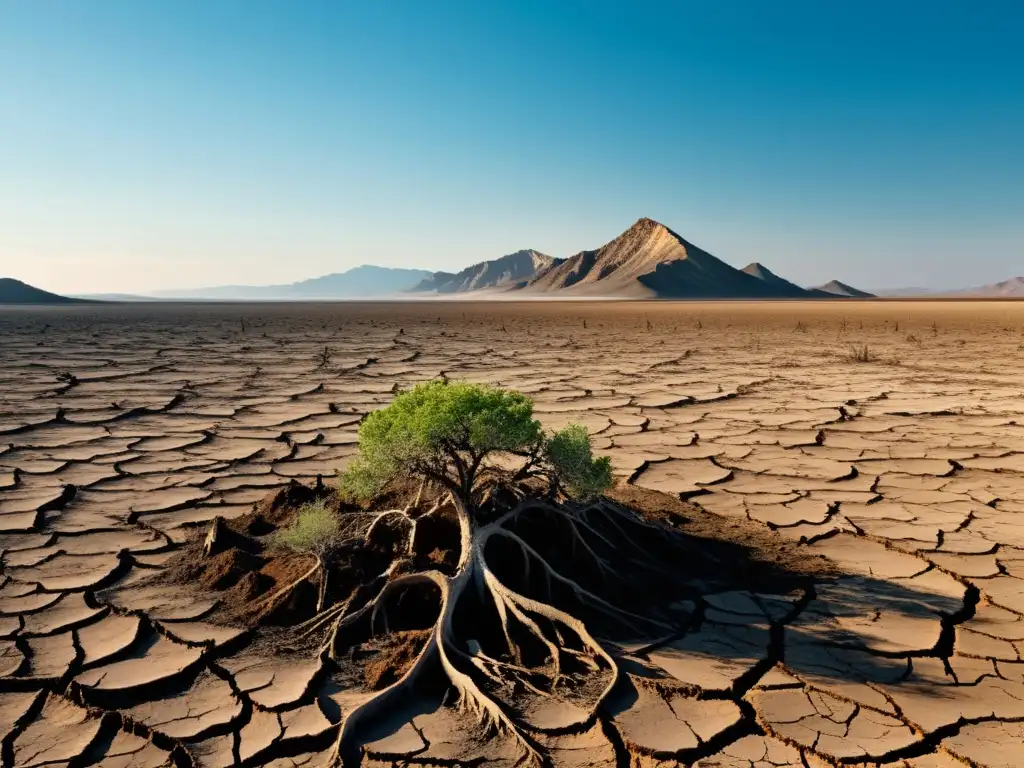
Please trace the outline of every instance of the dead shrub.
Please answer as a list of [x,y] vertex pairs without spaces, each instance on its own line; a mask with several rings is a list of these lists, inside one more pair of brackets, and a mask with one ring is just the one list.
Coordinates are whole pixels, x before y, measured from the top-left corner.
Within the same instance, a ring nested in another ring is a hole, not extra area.
[[868,363],[873,362],[876,358],[870,350],[868,344],[865,343],[860,345],[850,345],[846,358],[852,362],[861,363]]

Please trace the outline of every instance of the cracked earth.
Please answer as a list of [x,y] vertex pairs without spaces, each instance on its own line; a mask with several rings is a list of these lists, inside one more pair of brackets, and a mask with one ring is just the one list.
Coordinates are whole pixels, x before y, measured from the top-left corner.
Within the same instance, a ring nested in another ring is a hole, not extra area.
[[[678,304],[132,305],[0,310],[0,758],[3,766],[321,765],[353,697],[319,655],[275,654],[245,629],[215,622],[218,595],[155,582],[151,577],[214,517],[235,518],[284,482],[329,477],[354,454],[360,417],[390,401],[396,389],[443,375],[515,388],[530,395],[546,428],[582,421],[622,482],[679,497],[707,520],[760,526],[772,540],[830,564],[832,574],[788,595],[708,589],[674,633],[653,643],[614,648],[625,670],[633,661],[665,672],[658,688],[629,684],[586,733],[540,735],[554,764],[775,768],[843,765],[930,768],[1024,766],[1024,516],[1023,310],[1013,303],[826,303]],[[511,766],[516,750],[440,701],[393,722],[366,749],[365,765]],[[531,713],[540,731],[566,714],[554,706]],[[870,362],[857,362],[850,348],[866,344]]]

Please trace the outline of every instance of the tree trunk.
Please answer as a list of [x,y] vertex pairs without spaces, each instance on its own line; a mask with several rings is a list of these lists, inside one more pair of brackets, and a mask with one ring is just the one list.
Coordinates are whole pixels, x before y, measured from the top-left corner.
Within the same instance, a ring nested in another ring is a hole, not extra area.
[[465,499],[453,493],[452,497],[456,508],[460,531],[460,555],[457,567],[457,572],[463,571],[468,563],[471,555],[473,542],[473,523],[469,505]]

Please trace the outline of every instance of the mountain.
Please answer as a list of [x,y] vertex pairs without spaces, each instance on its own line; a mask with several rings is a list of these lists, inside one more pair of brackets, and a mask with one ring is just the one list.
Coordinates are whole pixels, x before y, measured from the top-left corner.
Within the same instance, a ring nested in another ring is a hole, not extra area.
[[81,300],[71,298],[51,293],[32,286],[12,278],[0,278],[0,304],[29,304],[33,305],[54,304],[82,303]]
[[872,298],[873,294],[857,289],[837,280],[833,280],[825,284],[811,289],[814,292],[850,298]]
[[549,267],[559,260],[531,249],[518,251],[496,259],[475,264],[453,275],[449,273],[441,272],[435,273],[413,288],[412,291],[434,291],[440,293],[460,293],[479,290],[499,288],[509,288],[517,283],[528,280],[540,271]]
[[1024,275],[994,283],[970,288],[946,290],[942,289],[933,289],[915,287],[878,290],[876,294],[883,297],[904,298],[959,298],[963,299],[976,298],[1024,298]]
[[157,291],[153,295],[166,298],[242,300],[306,300],[374,297],[398,294],[408,290],[432,274],[425,270],[392,268],[364,265],[343,272],[283,285],[261,286],[245,286],[239,285],[192,289]]
[[431,274],[408,290],[411,292],[438,292],[440,288],[457,276],[454,273],[439,271]]
[[742,269],[741,271],[758,279],[784,290],[790,291],[797,295],[805,290],[799,286],[778,276],[766,267],[758,262],[753,262]]
[[950,297],[971,297],[994,298],[1024,298],[1024,277],[1018,276],[999,282],[968,289],[944,292],[940,295]]
[[697,247],[660,223],[648,218],[641,218],[621,235],[598,249],[581,252],[567,259],[558,261],[538,273],[523,290],[527,293],[551,293],[626,298],[797,298],[809,296],[808,292],[784,280],[766,280],[737,269]]

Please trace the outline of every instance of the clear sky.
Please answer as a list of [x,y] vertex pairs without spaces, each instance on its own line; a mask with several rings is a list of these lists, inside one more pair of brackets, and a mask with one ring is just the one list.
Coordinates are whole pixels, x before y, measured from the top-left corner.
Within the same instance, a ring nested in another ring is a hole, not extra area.
[[836,278],[865,288],[971,286],[1024,273],[1024,2],[999,0],[723,1],[484,0],[232,1],[0,0],[0,274],[63,292],[136,291],[233,283],[286,283],[367,263],[452,270],[528,246],[561,257],[605,243],[641,216],[654,217],[736,267],[757,260],[800,284]]

